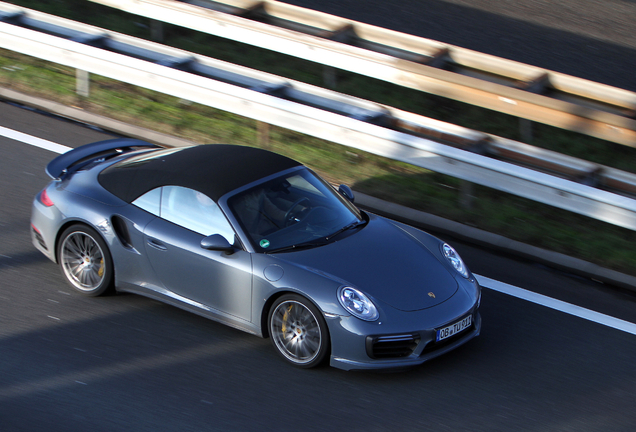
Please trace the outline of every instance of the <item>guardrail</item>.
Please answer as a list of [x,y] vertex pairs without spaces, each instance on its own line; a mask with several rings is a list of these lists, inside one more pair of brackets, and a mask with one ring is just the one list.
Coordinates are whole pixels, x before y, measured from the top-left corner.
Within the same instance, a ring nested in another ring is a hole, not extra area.
[[149,18],[271,50],[348,71],[530,120],[582,133],[636,148],[636,94],[628,91],[450,45],[389,30],[270,0],[225,0],[221,1],[199,0],[180,1],[168,0],[89,0],[97,3]]
[[[444,136],[447,141],[456,136],[467,142],[484,142],[482,134],[405,113],[301,83],[281,80],[281,78],[141,40],[29,10],[0,3],[4,20],[26,20],[28,27],[39,27],[39,21],[49,34],[3,22],[0,26],[0,43],[1,47],[228,111],[244,116],[418,166],[558,207],[631,229],[636,231],[636,201],[611,193],[421,138],[386,126],[401,125],[402,129],[428,129]],[[208,72],[216,76],[216,80],[178,69],[189,69],[197,73]],[[504,144],[504,140],[491,137],[494,144]],[[90,45],[106,46],[110,51]]]

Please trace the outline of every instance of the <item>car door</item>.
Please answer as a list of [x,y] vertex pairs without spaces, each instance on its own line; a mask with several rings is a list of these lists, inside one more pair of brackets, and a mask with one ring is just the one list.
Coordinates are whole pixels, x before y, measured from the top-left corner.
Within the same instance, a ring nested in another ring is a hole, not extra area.
[[250,254],[242,249],[229,252],[206,250],[201,247],[201,240],[209,235],[219,234],[226,238],[230,243],[234,243],[234,232],[217,204],[206,196],[190,189],[174,186],[163,186],[161,192],[159,217],[149,223],[144,229],[145,249],[149,262],[171,297],[192,305],[217,313],[227,314],[249,321],[251,320],[252,291],[252,266]]

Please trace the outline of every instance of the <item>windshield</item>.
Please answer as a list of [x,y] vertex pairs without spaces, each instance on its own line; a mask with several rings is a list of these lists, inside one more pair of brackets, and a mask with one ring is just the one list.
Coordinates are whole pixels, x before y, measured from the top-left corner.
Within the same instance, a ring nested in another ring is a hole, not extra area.
[[361,213],[330,186],[310,171],[303,169],[279,177],[239,193],[229,198],[227,204],[255,249],[260,252],[271,252],[299,247],[316,246],[329,241],[330,237],[340,232],[346,227],[353,227],[363,221]]

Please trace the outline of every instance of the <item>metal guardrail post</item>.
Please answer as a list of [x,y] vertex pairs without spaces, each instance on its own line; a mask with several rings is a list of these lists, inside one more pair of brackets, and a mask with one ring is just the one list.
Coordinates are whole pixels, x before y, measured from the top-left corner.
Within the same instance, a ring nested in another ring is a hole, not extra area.
[[519,122],[520,134],[523,142],[530,144],[533,140],[533,122],[527,119],[519,118]]
[[460,185],[460,190],[459,203],[462,208],[472,210],[476,196],[475,193],[475,187],[474,183],[465,180],[461,180]]
[[88,98],[90,94],[90,73],[84,70],[76,69],[76,92],[79,96],[83,97]]
[[270,149],[270,124],[262,121],[256,121],[257,131],[257,142],[259,146],[266,149]]
[[335,89],[337,85],[337,71],[335,68],[328,66],[323,66],[323,81],[326,87],[331,89]]
[[161,21],[154,20],[150,20],[150,34],[151,40],[158,42],[163,42],[164,40],[164,23]]

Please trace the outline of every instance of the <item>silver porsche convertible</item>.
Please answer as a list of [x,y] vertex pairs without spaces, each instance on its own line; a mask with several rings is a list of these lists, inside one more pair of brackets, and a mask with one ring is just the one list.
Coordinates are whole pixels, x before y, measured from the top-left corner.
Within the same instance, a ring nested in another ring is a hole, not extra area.
[[480,333],[480,287],[453,247],[420,230],[362,211],[355,206],[352,190],[344,185],[337,190],[306,167],[289,158],[260,149],[220,144],[166,149],[136,139],[114,139],[81,146],[55,158],[45,169],[53,179],[34,199],[31,222],[32,244],[60,266],[62,275],[77,292],[94,296],[117,290],[144,295],[271,340],[279,355],[292,365],[311,368],[328,360],[332,366],[347,370],[404,368],[415,366],[467,342]]

